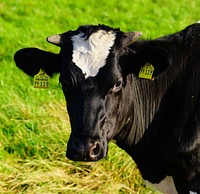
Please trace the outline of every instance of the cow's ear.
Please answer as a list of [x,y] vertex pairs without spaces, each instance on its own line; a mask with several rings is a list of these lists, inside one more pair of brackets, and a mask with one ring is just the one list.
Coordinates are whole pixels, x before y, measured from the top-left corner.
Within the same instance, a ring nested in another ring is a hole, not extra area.
[[152,46],[154,47],[149,47],[145,45],[145,46],[142,50],[141,48],[139,49],[134,48],[132,51],[134,51],[129,55],[127,57],[128,61],[127,62],[128,66],[127,71],[128,69],[128,73],[133,73],[137,75],[138,76],[140,71],[143,66],[147,64],[151,64],[154,68],[153,77],[155,77],[162,73],[166,70],[169,65],[169,53],[167,49],[165,49],[158,47]]
[[60,59],[59,54],[55,54],[50,52],[45,51],[35,48],[25,48],[20,50],[19,50],[15,53],[14,58],[16,65],[27,74],[33,77],[35,75],[39,72],[40,69],[42,69],[50,76],[51,76],[55,73],[60,73],[61,66],[60,63]]

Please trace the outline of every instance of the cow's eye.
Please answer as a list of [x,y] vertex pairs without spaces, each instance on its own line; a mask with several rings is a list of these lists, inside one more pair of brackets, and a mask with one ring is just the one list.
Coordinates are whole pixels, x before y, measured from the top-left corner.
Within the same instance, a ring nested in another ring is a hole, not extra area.
[[123,82],[120,78],[114,85],[113,89],[112,90],[113,92],[117,92],[122,88],[122,84]]

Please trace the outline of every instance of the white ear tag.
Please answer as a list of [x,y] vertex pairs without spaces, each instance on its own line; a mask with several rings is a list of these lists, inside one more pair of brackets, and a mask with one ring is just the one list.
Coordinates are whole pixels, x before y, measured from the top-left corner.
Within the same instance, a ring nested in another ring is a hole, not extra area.
[[37,88],[49,88],[49,84],[50,76],[47,75],[44,71],[45,70],[40,69],[39,73],[34,76],[34,87]]

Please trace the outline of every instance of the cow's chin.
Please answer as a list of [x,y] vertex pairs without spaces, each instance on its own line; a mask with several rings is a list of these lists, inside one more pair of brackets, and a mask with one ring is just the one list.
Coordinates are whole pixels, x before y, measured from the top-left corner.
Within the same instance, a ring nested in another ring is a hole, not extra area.
[[72,138],[70,137],[67,148],[66,157],[71,160],[76,161],[98,161],[106,157],[107,156],[108,148],[107,142],[102,142],[98,140],[89,139],[81,140],[76,138]]

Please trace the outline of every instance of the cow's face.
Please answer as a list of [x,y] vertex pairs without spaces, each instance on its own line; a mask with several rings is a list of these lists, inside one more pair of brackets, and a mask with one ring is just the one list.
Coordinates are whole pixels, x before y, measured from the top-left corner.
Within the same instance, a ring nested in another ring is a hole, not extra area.
[[75,31],[69,31],[60,35],[48,36],[47,41],[61,47],[60,53],[56,54],[34,48],[25,48],[16,52],[14,58],[17,66],[30,76],[34,76],[42,69],[51,76],[55,73],[60,73],[60,79],[66,99],[68,112],[70,117],[71,126],[72,130],[67,149],[67,157],[73,160],[92,161],[98,160],[106,156],[108,147],[108,142],[118,134],[123,127],[130,121],[130,117],[133,113],[133,103],[131,104],[129,95],[131,91],[130,85],[137,84],[131,79],[126,79],[126,75],[132,73],[137,73],[146,62],[153,63],[155,70],[155,76],[164,70],[167,66],[167,54],[164,50],[142,42],[132,43],[142,34],[137,32],[122,33],[119,29],[114,29],[107,26],[100,25],[98,26],[84,26],[80,27]]
[[60,54],[62,58],[62,67],[60,75],[60,80],[67,103],[67,107],[70,119],[72,132],[68,143],[67,152],[67,157],[73,160],[96,161],[106,156],[108,147],[108,142],[114,137],[121,127],[121,123],[123,123],[125,114],[121,111],[123,105],[122,96],[124,85],[121,68],[119,62],[119,58],[125,45],[126,47],[129,39],[132,41],[138,37],[141,33],[131,33],[132,37],[128,37],[128,34],[125,34],[118,30],[103,26],[84,26],[75,31],[70,31],[57,36],[52,36],[47,39],[50,42],[61,46],[61,50]]
[[[136,73],[147,61],[153,64],[157,73],[164,70],[167,65],[163,65],[166,61],[166,52],[157,48],[149,49],[149,46],[140,42],[132,43],[142,34],[138,32],[123,33],[119,29],[115,29],[102,25],[97,26],[84,26],[80,27],[75,31],[69,31],[60,35],[51,36],[47,38],[49,42],[61,47],[60,53],[56,54],[40,50],[36,48],[28,48],[22,49],[16,52],[14,58],[17,66],[30,76],[37,74],[42,67],[47,74],[60,73],[60,79],[66,99],[68,112],[70,117],[72,132],[68,144],[67,153],[67,157],[73,160],[96,161],[106,156],[108,147],[108,142],[120,131],[130,118],[133,111],[130,107],[130,85],[135,83],[131,83],[126,82],[126,73]],[[126,46],[131,44],[131,48]]]

